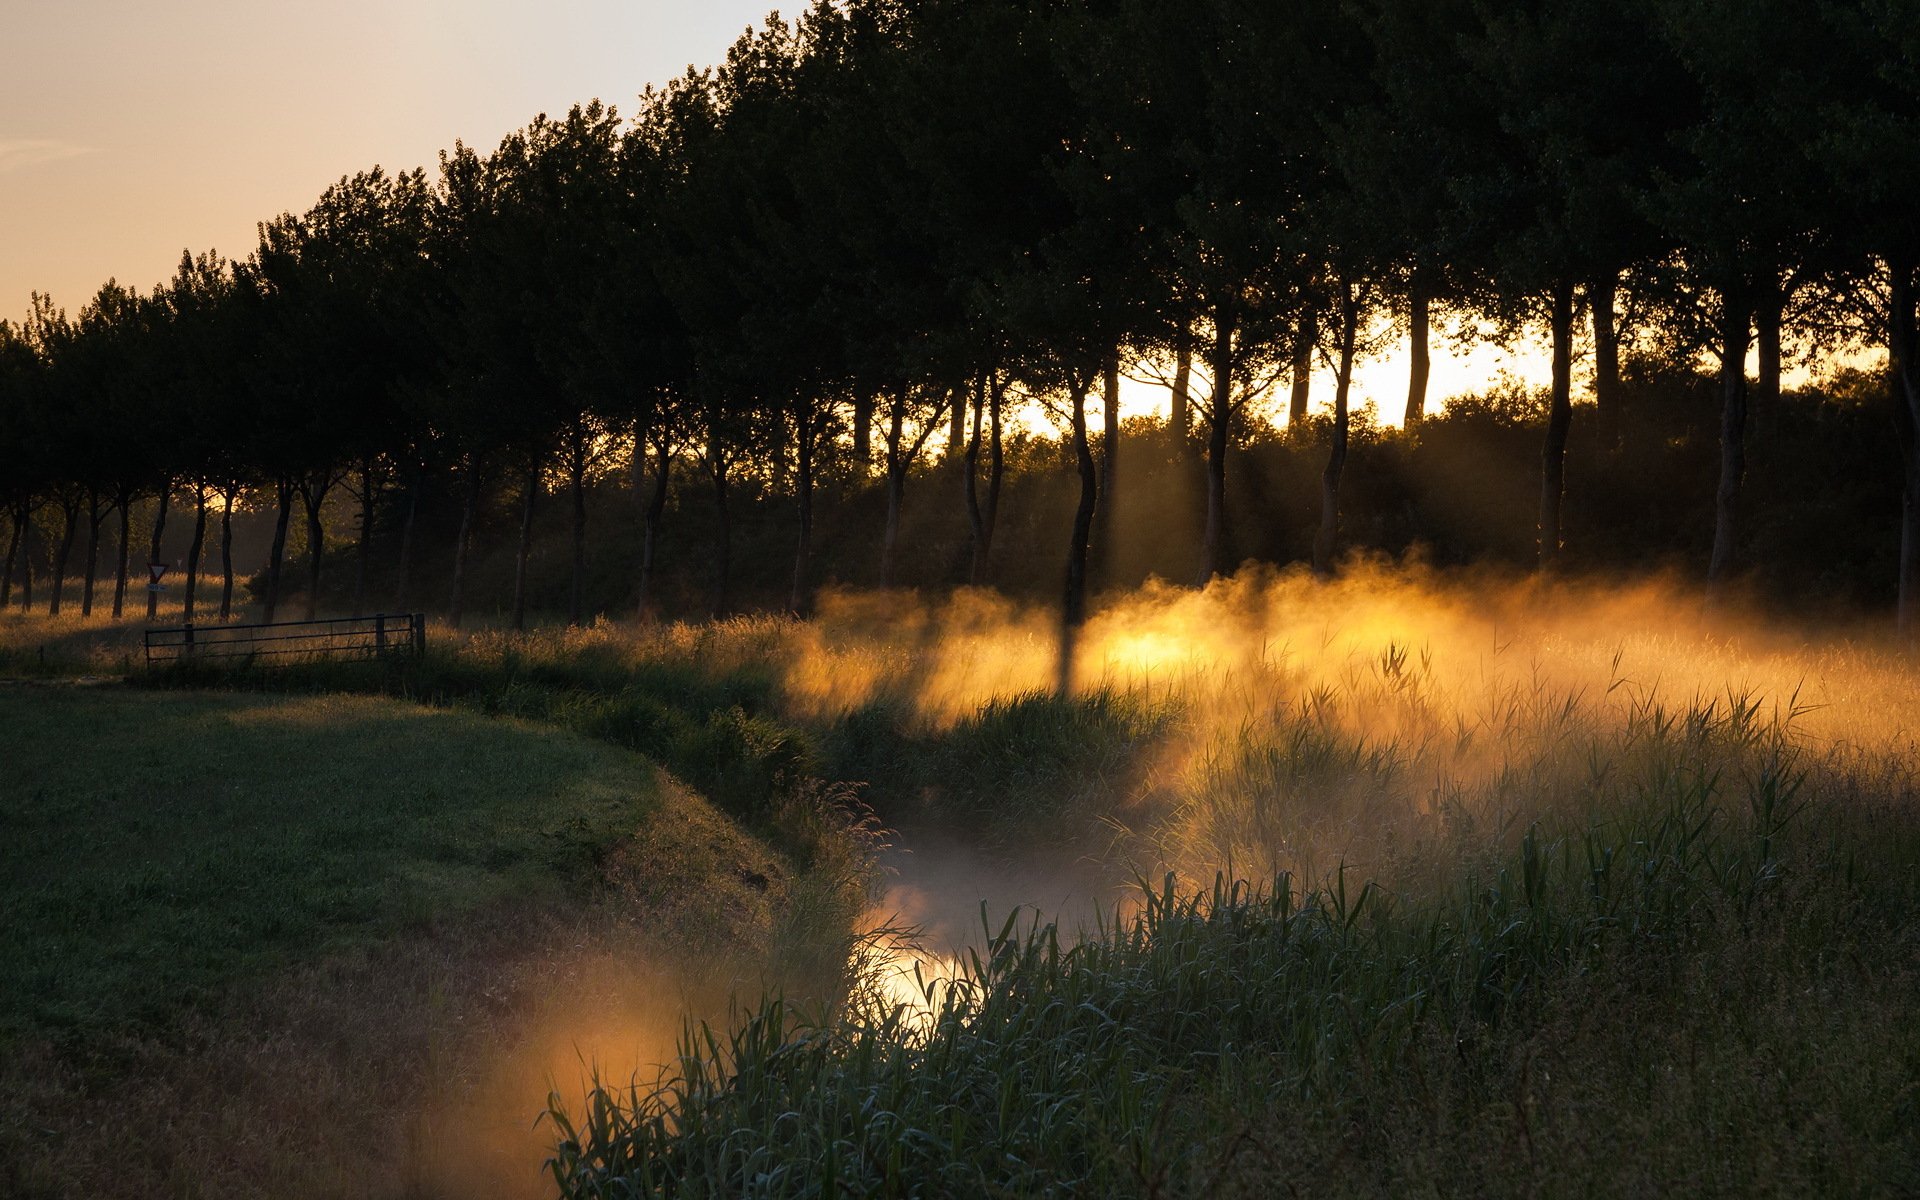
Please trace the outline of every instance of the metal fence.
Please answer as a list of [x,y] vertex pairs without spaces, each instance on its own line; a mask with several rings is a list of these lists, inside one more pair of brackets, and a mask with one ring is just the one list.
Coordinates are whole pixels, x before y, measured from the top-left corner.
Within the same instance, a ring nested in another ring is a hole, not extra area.
[[191,659],[240,659],[275,662],[328,657],[373,657],[391,654],[422,655],[426,646],[425,614],[379,614],[374,616],[263,624],[217,625],[146,629],[144,636],[145,660],[149,665]]

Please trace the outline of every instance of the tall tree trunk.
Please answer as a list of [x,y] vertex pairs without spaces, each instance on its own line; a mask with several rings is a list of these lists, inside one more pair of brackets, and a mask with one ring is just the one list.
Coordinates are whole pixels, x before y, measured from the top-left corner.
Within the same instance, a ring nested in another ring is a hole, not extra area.
[[403,613],[411,611],[411,570],[420,488],[419,472],[415,470],[410,475],[407,486],[407,500],[401,528],[394,597],[395,609]]
[[584,615],[586,567],[586,503],[585,480],[590,447],[585,429],[576,429],[572,437],[569,456],[569,483],[572,506],[572,561],[568,624],[576,628],[583,623]]
[[187,558],[183,598],[183,621],[191,623],[194,615],[199,569],[203,553],[207,519],[208,488],[205,479],[197,479],[195,483],[196,506],[194,527]]
[[1190,434],[1192,339],[1190,328],[1183,324],[1178,333],[1175,348],[1175,367],[1171,390],[1170,420],[1169,424],[1176,457],[1184,461],[1186,444]]
[[292,508],[293,483],[289,475],[276,476],[276,514],[267,570],[266,592],[263,604],[263,621],[270,624],[274,622],[278,611],[283,581],[285,555]]
[[716,506],[716,535],[712,608],[712,616],[718,620],[730,613],[730,571],[731,529],[729,503],[729,464],[723,455],[709,453],[708,469]]
[[1610,452],[1618,448],[1623,430],[1619,357],[1619,342],[1616,313],[1618,290],[1617,277],[1609,272],[1588,287],[1594,343],[1596,423],[1602,450]]
[[671,451],[663,441],[655,447],[656,464],[650,497],[645,511],[641,560],[637,591],[638,611],[642,619],[651,619],[653,615],[653,585],[658,536],[669,492],[671,464]]
[[72,548],[77,536],[81,505],[77,498],[71,499],[63,497],[61,503],[64,519],[63,531],[54,562],[51,580],[51,596],[48,610],[49,616],[58,616],[62,610],[64,586],[67,579]]
[[371,541],[375,520],[375,493],[376,487],[375,464],[371,459],[363,459],[359,467],[360,476],[358,529],[355,570],[351,616],[358,617],[364,614],[371,558]]
[[4,610],[11,600],[14,573],[22,545],[27,518],[25,510],[20,507],[11,507],[9,514],[9,533],[3,574],[0,574],[0,610]]
[[1721,584],[1732,574],[1737,559],[1745,465],[1745,440],[1747,420],[1747,386],[1745,362],[1750,332],[1750,303],[1742,288],[1736,284],[1725,288],[1720,336],[1722,356],[1720,387],[1722,401],[1720,478],[1716,493],[1714,541],[1708,571],[1709,584]]
[[1903,454],[1904,480],[1902,503],[1902,531],[1898,572],[1897,627],[1903,643],[1911,650],[1920,646],[1920,377],[1920,333],[1916,329],[1916,301],[1920,299],[1920,287],[1916,287],[1916,264],[1911,257],[1901,257],[1888,261],[1891,277],[1889,323],[1887,337],[1893,405]]
[[25,515],[25,525],[22,538],[22,563],[23,567],[21,581],[20,606],[23,613],[31,611],[33,602],[32,595],[33,579],[33,542],[36,529],[33,519],[34,510],[30,508]]
[[870,390],[862,389],[855,392],[853,402],[853,458],[857,477],[864,480],[868,477],[872,458],[871,435],[874,418],[875,400],[874,394]]
[[[173,481],[169,478],[163,480],[158,490],[157,505],[151,533],[148,564],[161,564],[162,542],[170,504]],[[149,569],[149,585],[147,593],[146,618],[148,622],[156,621],[159,595]]]
[[1543,455],[1542,488],[1538,528],[1537,561],[1541,569],[1549,569],[1557,562],[1561,548],[1566,448],[1571,424],[1571,368],[1574,289],[1570,284],[1555,285],[1550,298],[1550,311],[1552,370],[1551,398]]
[[512,611],[512,629],[523,633],[526,627],[528,568],[536,504],[540,487],[539,468],[535,466],[529,468],[524,475],[519,533],[516,553]]
[[1089,441],[1086,413],[1088,382],[1076,373],[1071,389],[1073,447],[1080,483],[1080,494],[1073,525],[1065,576],[1062,618],[1062,635],[1058,685],[1062,697],[1071,692],[1078,633],[1086,621],[1088,584],[1087,575],[1088,552],[1099,495],[1098,474]]
[[1214,341],[1210,358],[1213,386],[1207,414],[1209,429],[1206,490],[1206,519],[1203,538],[1203,563],[1199,582],[1201,586],[1225,571],[1226,512],[1225,507],[1225,462],[1229,444],[1234,370],[1233,342],[1237,320],[1227,305],[1220,305],[1214,313]]
[[1116,546],[1114,527],[1117,499],[1117,465],[1121,449],[1119,386],[1119,360],[1117,349],[1103,365],[1102,379],[1103,427],[1099,472],[1099,493],[1106,498],[1096,511],[1096,528],[1092,549],[1096,568],[1103,581],[1111,582]]
[[809,401],[796,401],[794,415],[797,438],[797,468],[796,493],[798,532],[793,575],[788,610],[796,616],[804,616],[810,607],[808,591],[813,523],[813,463],[817,426]]
[[100,507],[100,497],[96,488],[88,488],[87,515],[89,529],[82,597],[82,618],[90,618],[94,605],[94,594],[98,571],[98,556],[101,525],[106,515]]
[[965,452],[967,401],[967,389],[963,387],[954,390],[948,410],[948,443],[946,452],[948,461],[958,462]]
[[1754,326],[1757,348],[1757,375],[1753,391],[1751,413],[1757,436],[1764,438],[1776,425],[1779,413],[1783,356],[1782,325],[1786,297],[1777,283],[1769,286],[1755,299]]
[[1318,312],[1310,304],[1301,314],[1291,366],[1291,390],[1289,406],[1288,429],[1290,433],[1298,434],[1307,415],[1310,396],[1312,365],[1318,338]]
[[1430,376],[1430,298],[1426,274],[1416,267],[1411,277],[1409,300],[1409,333],[1411,361],[1408,396],[1404,425],[1410,431],[1424,419]]
[[880,571],[880,585],[883,589],[892,587],[905,479],[908,465],[903,446],[904,434],[904,418],[907,401],[904,387],[892,397],[886,440],[886,508]]
[[[115,583],[112,606],[112,620],[119,621],[123,615],[130,558],[130,508],[132,497],[130,489],[123,487],[115,496],[115,505],[118,517],[116,546]],[[4,607],[4,598],[0,598],[0,607]]]
[[323,472],[303,480],[300,491],[306,517],[308,560],[308,579],[305,606],[305,619],[310,622],[317,618],[324,552],[323,508],[325,498],[334,483],[328,473]]
[[463,617],[464,585],[474,523],[480,499],[481,481],[477,468],[470,468],[464,483],[461,511],[456,538],[448,613],[448,622],[456,630],[460,628]]
[[219,612],[219,618],[222,622],[229,620],[232,614],[232,601],[235,583],[232,550],[232,521],[233,507],[239,484],[230,480],[223,484],[221,491],[223,503],[221,518],[221,550],[222,584]]
[[1328,461],[1322,473],[1322,514],[1314,545],[1314,572],[1321,577],[1330,576],[1338,546],[1340,489],[1349,447],[1349,397],[1359,318],[1359,294],[1355,284],[1347,282],[1342,284],[1341,318],[1332,437]]
[[[1003,472],[1002,417],[1003,385],[996,367],[985,374],[975,393],[973,428],[967,456],[967,503],[973,539],[973,554],[969,577],[970,586],[982,587],[990,580],[991,558]],[[990,439],[988,485],[984,502],[980,496],[978,484],[978,459],[983,437],[983,423],[988,429],[986,436]]]

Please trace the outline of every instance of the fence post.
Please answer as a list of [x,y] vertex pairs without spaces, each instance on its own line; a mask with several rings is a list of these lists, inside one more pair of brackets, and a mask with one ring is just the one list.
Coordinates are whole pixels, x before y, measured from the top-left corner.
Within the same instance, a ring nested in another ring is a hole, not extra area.
[[183,657],[192,657],[195,647],[195,639],[194,626],[192,622],[187,622],[184,627]]
[[424,657],[426,649],[426,618],[424,613],[415,613],[410,615],[411,634],[413,646],[413,652],[416,657]]
[[384,657],[387,649],[386,618],[384,614],[377,614],[375,618],[375,630],[376,656]]

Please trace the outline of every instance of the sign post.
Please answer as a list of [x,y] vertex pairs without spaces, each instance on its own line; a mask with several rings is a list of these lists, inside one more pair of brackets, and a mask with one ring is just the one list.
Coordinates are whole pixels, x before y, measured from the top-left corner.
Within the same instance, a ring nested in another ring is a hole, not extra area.
[[170,568],[170,564],[157,562],[149,562],[148,567],[150,578],[147,590],[157,593],[166,586],[161,581]]

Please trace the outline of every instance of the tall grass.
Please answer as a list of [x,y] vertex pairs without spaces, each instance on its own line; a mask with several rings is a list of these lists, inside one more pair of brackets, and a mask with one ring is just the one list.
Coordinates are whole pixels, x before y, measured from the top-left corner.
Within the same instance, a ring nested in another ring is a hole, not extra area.
[[[844,1010],[822,1015],[770,998],[727,1027],[692,1030],[670,1075],[653,1087],[602,1086],[579,1113],[555,1104],[553,1176],[563,1196],[1045,1195],[1272,1194],[1287,1184],[1393,1190],[1341,1168],[1300,1180],[1260,1148],[1301,1127],[1336,1145],[1362,1127],[1518,1121],[1524,1154],[1497,1144],[1455,1178],[1519,1193],[1566,1177],[1540,1159],[1531,1048],[1516,1071],[1508,1052],[1571,1006],[1589,1023],[1667,1013],[1699,964],[1763,959],[1780,979],[1819,975],[1837,962],[1880,1002],[1912,941],[1900,932],[1920,908],[1920,840],[1910,759],[1808,734],[1809,704],[1735,688],[1674,698],[1625,678],[1617,651],[1597,684],[1532,669],[1444,673],[1432,654],[1391,639],[1373,653],[1311,663],[1276,656],[1231,672],[1203,665],[1172,682],[1064,699],[1010,696],[921,738],[947,772],[979,771],[945,789],[965,813],[982,779],[1013,782],[1012,803],[1048,807],[1083,779],[1127,828],[1126,853],[1163,882],[1135,888],[1091,931],[1015,916],[988,928],[951,977],[924,980],[923,1003],[900,1004],[875,971]],[[1779,1179],[1847,1191],[1920,1180],[1897,1118],[1920,1085],[1920,1041],[1905,1040],[1891,1093],[1839,1058],[1802,1068],[1839,1098],[1818,1120],[1847,1122],[1850,1157],[1803,1161]],[[1776,1137],[1801,1151],[1830,1130],[1704,1129],[1685,1122],[1648,1134],[1650,1152]],[[1587,1120],[1629,1122],[1597,1096]],[[1745,1054],[1788,1057],[1764,1039]],[[864,740],[912,726],[898,717]]]

